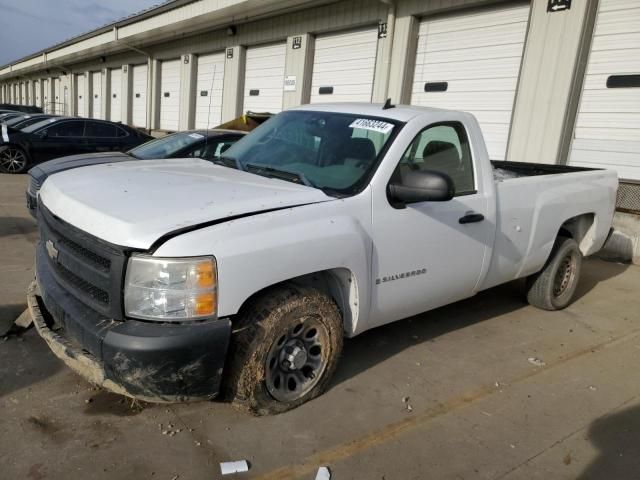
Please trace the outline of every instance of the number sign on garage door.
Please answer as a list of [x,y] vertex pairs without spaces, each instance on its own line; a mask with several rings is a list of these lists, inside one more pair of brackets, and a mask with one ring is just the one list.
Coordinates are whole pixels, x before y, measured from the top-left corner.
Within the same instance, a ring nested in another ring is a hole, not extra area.
[[200,55],[198,58],[198,65],[196,93],[196,104],[195,127],[205,129],[215,127],[221,123],[221,118],[224,74],[225,64],[225,57],[223,53],[216,54]]
[[286,50],[286,43],[248,48],[246,54],[244,106],[243,111],[279,113],[282,109]]
[[473,113],[479,121],[491,159],[505,159],[508,137],[524,46],[529,14],[529,4],[517,4],[495,9],[479,10],[421,21],[411,102],[415,105],[467,111]]
[[109,107],[109,120],[116,122],[121,121],[121,110],[122,70],[121,68],[117,68],[110,71]]
[[76,77],[76,106],[77,116],[84,117],[86,116],[85,104],[86,98],[86,83],[84,74],[77,74]]
[[145,64],[133,66],[132,83],[133,90],[132,95],[132,122],[134,126],[145,128],[147,127],[147,96],[148,74],[148,66]]
[[347,102],[351,101],[368,102],[372,101],[372,95],[378,40],[378,31],[376,27],[355,31],[343,32],[321,35],[316,38],[312,80],[311,103],[322,102]]
[[569,160],[569,164],[578,166],[615,169],[621,179],[640,180],[640,3],[636,0],[600,0],[600,4],[585,77]]
[[104,117],[102,117],[102,72],[98,71],[98,72],[91,72],[92,86],[91,98],[92,112],[92,118],[100,119]]
[[180,60],[169,60],[161,62],[161,85],[160,94],[161,98],[160,109],[160,128],[164,130],[178,130],[179,126],[180,102]]

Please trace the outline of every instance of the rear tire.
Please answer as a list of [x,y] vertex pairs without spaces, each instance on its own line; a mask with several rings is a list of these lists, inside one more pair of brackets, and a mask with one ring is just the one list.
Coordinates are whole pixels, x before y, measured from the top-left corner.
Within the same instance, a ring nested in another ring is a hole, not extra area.
[[558,237],[552,251],[549,259],[541,271],[529,277],[526,282],[527,300],[533,306],[546,310],[557,310],[565,308],[571,303],[578,284],[581,270],[582,256],[576,241],[566,237]]
[[26,152],[22,148],[11,145],[0,151],[0,172],[12,174],[22,173],[29,169],[30,160]]
[[269,415],[281,413],[294,408],[320,395],[325,391],[336,368],[343,344],[342,318],[334,301],[323,293],[315,289],[286,284],[268,291],[253,300],[244,308],[234,323],[225,382],[225,395],[239,407],[256,415]]

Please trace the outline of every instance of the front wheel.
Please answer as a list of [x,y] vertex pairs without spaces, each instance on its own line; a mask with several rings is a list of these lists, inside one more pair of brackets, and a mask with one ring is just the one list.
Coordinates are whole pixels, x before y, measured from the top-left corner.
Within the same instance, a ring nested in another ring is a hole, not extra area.
[[551,256],[542,270],[528,278],[526,283],[527,291],[527,300],[532,305],[545,310],[558,310],[567,307],[570,303],[576,291],[581,271],[582,255],[575,240],[565,237],[558,237],[552,251]]
[[288,285],[273,289],[252,301],[243,311],[235,322],[229,357],[229,367],[226,380],[226,394],[238,405],[257,415],[277,414],[294,408],[318,396],[325,391],[334,372],[342,349],[343,336],[341,315],[334,301],[322,292],[310,288]]
[[9,146],[0,151],[0,172],[13,174],[16,173],[23,173],[28,169],[29,163],[29,159],[26,153],[22,148],[14,146]]

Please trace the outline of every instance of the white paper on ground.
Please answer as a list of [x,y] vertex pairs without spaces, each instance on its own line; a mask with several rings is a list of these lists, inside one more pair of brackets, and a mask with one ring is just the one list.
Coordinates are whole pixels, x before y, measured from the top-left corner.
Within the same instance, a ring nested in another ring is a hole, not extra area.
[[242,460],[240,461],[224,462],[220,463],[221,473],[223,475],[246,472],[249,470],[249,466],[246,460]]
[[329,469],[326,467],[320,467],[315,478],[315,480],[330,480],[331,476]]

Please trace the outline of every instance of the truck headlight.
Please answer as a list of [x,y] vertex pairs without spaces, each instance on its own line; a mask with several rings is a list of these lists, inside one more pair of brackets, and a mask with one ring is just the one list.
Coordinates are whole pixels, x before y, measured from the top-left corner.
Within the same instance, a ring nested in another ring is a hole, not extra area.
[[215,259],[211,257],[173,258],[160,258],[133,254],[129,260],[126,274],[124,295],[125,315],[134,318],[161,321],[182,321],[216,316],[217,311],[217,268]]

